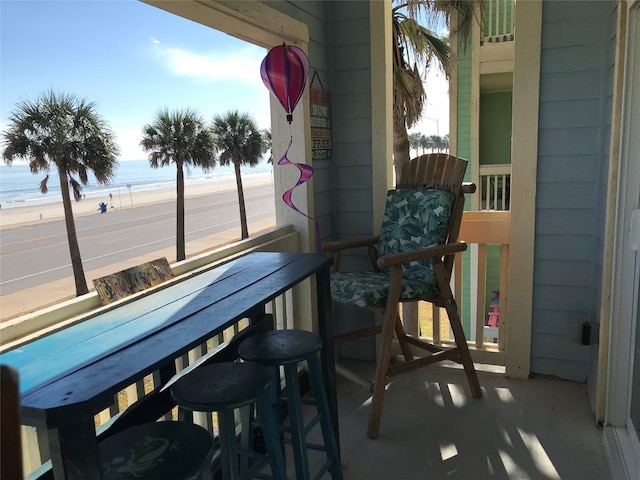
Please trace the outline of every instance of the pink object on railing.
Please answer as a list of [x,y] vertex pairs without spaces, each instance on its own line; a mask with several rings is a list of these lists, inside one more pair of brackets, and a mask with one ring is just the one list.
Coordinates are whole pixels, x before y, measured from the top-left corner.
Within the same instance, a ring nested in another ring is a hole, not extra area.
[[496,327],[498,326],[499,318],[499,305],[490,305],[493,310],[493,311],[488,313],[488,325],[492,327]]

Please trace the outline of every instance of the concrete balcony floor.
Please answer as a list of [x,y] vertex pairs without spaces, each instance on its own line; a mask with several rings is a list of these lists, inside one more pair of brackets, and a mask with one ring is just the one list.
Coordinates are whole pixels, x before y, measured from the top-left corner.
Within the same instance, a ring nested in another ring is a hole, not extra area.
[[[483,369],[478,372],[484,395],[479,401],[471,397],[463,370],[453,366],[432,366],[393,378],[387,389],[379,439],[371,440],[366,435],[370,397],[363,387],[338,376],[339,417],[342,463],[345,480],[399,479],[408,480],[435,479],[477,480],[486,479],[517,479],[606,480],[611,479],[603,447],[602,430],[596,426],[590,409],[585,385],[553,379],[539,378],[526,380],[508,379],[502,374]],[[374,363],[345,361],[347,366],[373,379]]]

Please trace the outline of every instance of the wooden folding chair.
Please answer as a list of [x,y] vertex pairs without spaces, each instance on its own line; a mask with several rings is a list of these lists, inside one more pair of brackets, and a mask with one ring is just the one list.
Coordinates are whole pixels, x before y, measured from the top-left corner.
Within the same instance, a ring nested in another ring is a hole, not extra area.
[[[373,387],[372,407],[368,427],[368,436],[373,439],[378,437],[387,378],[444,360],[453,360],[463,365],[473,397],[481,399],[482,393],[463,330],[458,308],[450,287],[455,255],[468,247],[458,237],[464,206],[464,194],[475,192],[475,184],[462,184],[468,161],[448,154],[429,154],[413,159],[403,167],[397,188],[388,192],[383,224],[379,235],[362,239],[333,242],[324,245],[324,251],[333,253],[336,266],[339,270],[339,252],[348,248],[367,246],[374,270],[366,272],[334,272],[331,277],[332,297],[334,301],[356,305],[383,313],[382,325],[334,336],[334,342],[339,343],[382,333]],[[456,344],[451,347],[432,344],[406,332],[399,314],[399,303],[421,300],[446,309]],[[391,365],[394,332],[406,361]],[[423,357],[415,358],[412,351],[414,346],[425,352]]]

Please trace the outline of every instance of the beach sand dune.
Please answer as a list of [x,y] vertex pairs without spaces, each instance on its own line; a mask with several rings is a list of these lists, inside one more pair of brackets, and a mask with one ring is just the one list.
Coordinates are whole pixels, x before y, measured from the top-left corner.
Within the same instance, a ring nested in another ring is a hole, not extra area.
[[[73,276],[50,283],[30,288],[11,294],[1,296],[0,313],[0,321],[5,321],[75,296],[75,289]],[[2,230],[18,226],[63,219],[64,215],[62,203],[28,207],[17,207],[9,209],[0,209],[0,240],[2,235]],[[154,191],[132,192],[131,203],[127,191],[120,200],[117,195],[113,195],[113,208],[124,210],[143,207],[145,205],[167,202],[175,202],[175,189],[163,189]],[[91,280],[106,275],[161,257],[166,257],[170,263],[175,261],[175,246],[101,268],[85,272],[91,290]],[[187,244],[187,257],[206,251],[240,239],[240,233],[237,227]],[[109,205],[108,195],[107,198],[90,201],[73,202],[74,216],[100,214],[96,202],[103,201]],[[256,174],[243,177],[243,185],[245,189],[272,184],[271,174]],[[185,198],[212,194],[212,184],[186,185]],[[271,218],[249,224],[250,235],[254,235],[275,225],[275,218]],[[235,180],[215,182],[215,192],[236,191]]]

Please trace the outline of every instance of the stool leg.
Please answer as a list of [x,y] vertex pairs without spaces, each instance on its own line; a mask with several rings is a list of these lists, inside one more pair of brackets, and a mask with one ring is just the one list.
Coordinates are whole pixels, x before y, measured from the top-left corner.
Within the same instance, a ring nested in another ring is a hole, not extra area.
[[318,358],[314,356],[307,360],[309,371],[309,375],[318,412],[321,416],[320,421],[321,429],[328,458],[331,462],[329,469],[333,480],[342,480],[342,470],[340,460],[340,455],[338,451],[336,438],[333,429],[326,394],[322,380],[322,374],[319,363]]
[[288,364],[284,366],[286,383],[285,390],[287,398],[288,410],[291,433],[292,447],[297,480],[310,480],[309,465],[308,463],[304,423],[300,391],[299,380],[297,372],[297,365],[295,364]]
[[272,477],[275,480],[285,480],[287,477],[283,451],[280,442],[280,437],[277,416],[277,398],[275,398],[275,391],[270,388],[261,394],[258,405],[258,414],[261,419],[262,432],[268,454],[270,458]]
[[[240,447],[246,451],[252,450],[253,443],[251,438],[253,434],[251,426],[254,419],[253,408],[253,404],[249,404],[239,408],[242,428],[240,439]],[[250,466],[250,461],[248,455],[239,455],[239,471],[241,476],[249,470]]]
[[237,449],[235,431],[235,421],[233,409],[224,409],[218,412],[218,417],[220,441],[221,456],[223,475],[224,479],[235,480],[239,478]]

